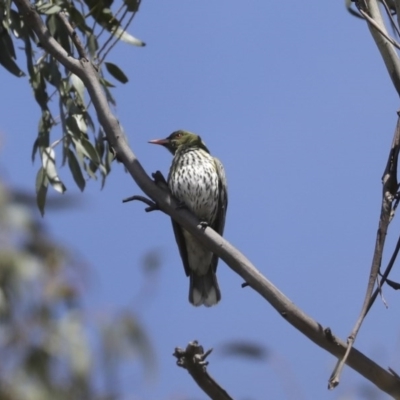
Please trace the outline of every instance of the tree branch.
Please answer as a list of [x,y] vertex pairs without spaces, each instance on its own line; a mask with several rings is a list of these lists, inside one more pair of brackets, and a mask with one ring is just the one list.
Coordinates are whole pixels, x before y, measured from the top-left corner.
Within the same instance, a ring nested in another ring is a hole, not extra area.
[[212,400],[233,400],[228,394],[208,373],[206,367],[209,363],[205,360],[213,349],[211,349],[204,353],[203,347],[199,345],[197,341],[193,341],[188,344],[185,350],[180,348],[176,348],[173,354],[177,359],[177,365],[187,370],[198,385]]
[[392,203],[397,191],[397,165],[399,152],[400,138],[400,119],[398,119],[393,141],[387,164],[382,179],[383,187],[381,208],[378,228],[374,252],[366,291],[362,307],[358,318],[347,340],[348,346],[343,357],[339,359],[333,371],[329,380],[329,388],[332,389],[338,385],[340,380],[340,376],[342,371],[358,333],[371,305],[373,290],[377,280],[381,265],[383,253],[388,227],[390,223],[392,214]]
[[[374,287],[377,282],[378,275],[380,270],[387,231],[389,225],[392,218],[392,204],[398,188],[397,177],[397,169],[400,141],[400,119],[398,118],[397,124],[387,164],[382,178],[383,186],[381,209],[375,247],[366,292],[361,310],[358,318],[347,340],[348,346],[343,357],[339,359],[329,379],[328,387],[332,389],[339,384],[341,373],[363,322],[373,301],[372,296]],[[390,39],[383,21],[379,6],[376,0],[366,0],[365,2],[360,0],[357,4],[360,12],[366,19],[371,33],[380,51],[393,83],[398,93],[400,94],[400,66],[397,54],[393,47],[394,41]]]
[[380,11],[378,1],[376,0],[366,0],[368,11],[365,10],[380,28],[385,34],[385,36],[378,31],[375,26],[368,22],[368,27],[373,38],[380,52],[392,82],[398,94],[400,95],[400,64],[399,59],[392,43],[387,38],[388,34]]
[[[178,204],[169,193],[154,183],[146,173],[135,155],[126,142],[117,120],[110,109],[98,79],[97,72],[92,64],[83,60],[76,60],[67,54],[63,48],[52,38],[42,20],[28,0],[13,0],[27,23],[37,35],[43,48],[53,56],[63,65],[81,79],[88,91],[96,111],[98,119],[103,128],[109,142],[132,177],[143,192],[158,204],[161,210],[171,217],[194,236],[210,250],[219,256],[229,267],[243,278],[249,285],[275,308],[281,316],[316,344],[337,357],[341,357],[345,351],[346,345],[331,334],[327,335],[322,326],[297,307],[255,268],[247,258],[223,238],[210,228],[204,229],[193,215],[185,209],[177,208]],[[400,381],[392,374],[355,349],[351,349],[347,364],[385,392],[396,398],[400,398]]]

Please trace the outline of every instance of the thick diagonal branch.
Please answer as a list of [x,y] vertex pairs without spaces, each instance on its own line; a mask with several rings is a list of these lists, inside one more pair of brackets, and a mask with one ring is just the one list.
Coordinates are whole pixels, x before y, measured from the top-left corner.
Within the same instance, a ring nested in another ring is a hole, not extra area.
[[[347,345],[332,335],[326,335],[324,328],[295,305],[256,269],[248,259],[237,249],[210,228],[202,229],[199,225],[199,221],[185,209],[179,208],[177,203],[168,192],[157,186],[144,170],[137,158],[126,142],[117,120],[110,109],[98,79],[97,72],[90,62],[83,60],[77,60],[69,56],[63,48],[52,38],[42,20],[28,0],[13,0],[21,13],[25,18],[25,22],[31,26],[40,41],[42,47],[58,60],[63,65],[82,80],[89,93],[97,114],[98,119],[103,128],[109,142],[128,171],[141,190],[157,204],[160,208],[223,260],[234,271],[258,293],[274,307],[280,315],[312,341],[335,356],[340,358],[344,353]],[[396,398],[400,398],[400,383],[397,378],[358,351],[354,349],[350,352],[347,364],[381,389]]]

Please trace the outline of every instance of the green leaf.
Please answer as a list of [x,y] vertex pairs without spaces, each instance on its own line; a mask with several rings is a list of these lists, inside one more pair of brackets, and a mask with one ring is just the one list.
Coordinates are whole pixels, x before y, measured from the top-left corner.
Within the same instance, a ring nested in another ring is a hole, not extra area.
[[99,156],[95,148],[92,144],[91,142],[90,142],[86,139],[82,139],[81,142],[83,146],[84,150],[84,154],[93,162],[98,165],[101,163],[100,157]]
[[55,14],[59,13],[62,9],[60,6],[53,4],[45,4],[40,7],[38,7],[38,9],[40,12],[48,15]]
[[6,30],[2,29],[0,32],[0,64],[11,73],[18,77],[25,76],[25,74],[18,66],[15,62],[16,57],[14,48],[12,40]]
[[113,28],[115,29],[120,23],[110,10],[110,7],[114,1],[110,0],[84,0],[90,10],[90,14],[96,22],[110,32]]
[[43,75],[44,78],[50,83],[57,88],[59,87],[61,80],[61,74],[57,66],[56,60],[52,57],[51,56],[49,62],[45,62],[41,63],[41,71]]
[[59,177],[57,173],[55,157],[55,150],[51,147],[47,147],[43,149],[42,156],[42,166],[46,173],[47,179],[48,177],[49,182],[54,189],[60,193],[64,193],[67,189]]
[[84,168],[87,173],[91,179],[97,180],[97,177],[90,167],[85,163],[84,164]]
[[228,356],[236,356],[249,358],[263,360],[270,358],[270,353],[269,349],[262,345],[254,342],[240,341],[230,341],[232,342],[225,343],[220,350],[221,353]]
[[33,163],[35,160],[36,154],[38,150],[39,146],[39,136],[34,142],[32,150],[31,159]]
[[85,112],[82,114],[85,122],[88,127],[93,131],[95,130],[95,127],[92,119],[89,113],[87,112]]
[[66,120],[66,127],[68,132],[73,138],[77,138],[79,140],[80,136],[81,138],[82,133],[80,130],[77,120],[73,116],[69,116]]
[[45,210],[46,199],[48,186],[48,180],[44,169],[41,167],[38,171],[36,178],[36,199],[37,205],[42,216],[44,216]]
[[78,103],[78,99],[76,99],[69,97],[69,94],[67,98],[63,98],[63,102],[68,113],[72,118],[75,115],[79,114],[82,112],[82,108]]
[[146,43],[139,39],[131,35],[119,27],[115,27],[111,32],[115,37],[126,43],[136,46],[141,47],[145,47]]
[[112,63],[106,62],[105,63],[106,67],[109,73],[116,79],[122,83],[124,83],[124,84],[128,82],[128,78],[127,77],[121,69],[116,65]]
[[85,156],[91,161],[97,165],[99,165],[101,161],[100,160],[99,156],[96,150],[93,146],[88,140],[84,138],[78,139],[76,137],[72,137],[72,139],[76,148],[78,156],[79,158],[79,153],[83,154]]
[[32,73],[30,75],[30,82],[34,92],[35,99],[43,111],[48,111],[47,101],[48,103],[48,96],[46,88],[46,84],[42,70],[37,67],[33,67]]
[[113,88],[116,86],[112,84],[112,83],[107,80],[103,78],[100,78],[100,83],[104,86],[102,87],[106,88],[110,87]]
[[140,0],[124,0],[125,5],[127,6],[127,10],[130,12],[137,12],[139,10]]
[[33,146],[31,158],[33,163],[35,161],[35,157],[38,150],[45,148],[49,146],[49,136],[51,128],[53,125],[50,112],[48,111],[44,111],[39,121],[38,136],[35,141]]
[[94,58],[98,49],[98,44],[97,37],[93,34],[89,34],[88,36],[87,43],[87,47],[91,58]]
[[70,38],[67,30],[64,25],[61,21],[56,14],[50,14],[46,21],[46,25],[48,26],[50,32],[56,41],[60,43],[63,48],[65,49],[68,54],[72,54],[70,42]]
[[[9,18],[9,24],[8,28],[9,28],[16,38],[20,38],[26,35],[26,30],[22,21],[22,16],[14,10],[8,10],[10,11]],[[3,21],[6,22],[7,20],[7,16]]]
[[84,93],[85,87],[82,81],[77,75],[73,74],[72,73],[70,78],[72,86],[75,88],[75,89],[80,99],[82,104],[84,104]]
[[86,24],[84,16],[73,6],[72,1],[69,5],[71,6],[69,7],[68,8],[68,14],[70,15],[70,19],[73,24],[85,35],[86,35],[93,31]]
[[85,187],[86,183],[80,166],[74,153],[71,149],[68,149],[68,164],[75,182],[81,191],[83,191]]

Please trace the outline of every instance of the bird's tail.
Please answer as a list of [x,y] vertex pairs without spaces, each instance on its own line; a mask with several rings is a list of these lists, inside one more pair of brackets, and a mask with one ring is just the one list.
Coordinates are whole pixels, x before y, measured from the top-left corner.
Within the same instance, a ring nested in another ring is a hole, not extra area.
[[210,267],[208,271],[205,275],[199,275],[194,272],[191,272],[190,277],[189,302],[195,306],[199,306],[203,304],[208,307],[216,304],[221,300],[221,295],[215,272]]

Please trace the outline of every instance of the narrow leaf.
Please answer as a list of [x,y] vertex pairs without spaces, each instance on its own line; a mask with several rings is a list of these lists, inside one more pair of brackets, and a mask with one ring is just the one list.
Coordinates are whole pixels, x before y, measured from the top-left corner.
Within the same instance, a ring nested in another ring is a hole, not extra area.
[[90,56],[93,58],[94,58],[98,49],[98,44],[96,36],[93,34],[89,34],[88,36],[87,43],[87,47],[89,51]]
[[109,73],[116,79],[122,83],[124,83],[124,84],[128,82],[128,78],[127,77],[121,69],[116,65],[112,63],[106,62],[105,63],[106,67]]
[[43,217],[45,212],[45,208],[47,192],[48,184],[48,180],[44,169],[41,167],[38,171],[36,179],[36,199],[37,205],[42,216]]
[[84,85],[82,81],[77,75],[73,74],[71,74],[71,81],[72,85],[75,89],[82,103],[83,105],[84,103],[84,89],[85,89]]
[[125,5],[127,6],[127,10],[130,12],[137,12],[139,10],[140,0],[124,0]]
[[57,173],[55,161],[55,152],[53,148],[49,147],[43,149],[42,156],[42,166],[46,173],[48,179],[53,188],[60,193],[64,193],[66,191],[66,187],[62,182]]
[[77,159],[74,153],[71,149],[68,149],[68,164],[75,182],[81,191],[83,191],[85,187],[86,182],[82,173],[82,171]]
[[98,154],[96,150],[90,142],[86,139],[85,138],[77,139],[75,137],[71,137],[75,145],[78,155],[80,153],[87,157],[88,159],[98,165],[101,161]]
[[0,36],[0,64],[12,74],[18,77],[24,76],[25,74],[18,66],[14,61],[15,57],[15,53],[12,41],[7,31],[3,29]]
[[119,27],[114,28],[111,33],[116,37],[126,43],[140,47],[146,46],[145,42],[142,41],[131,35]]

